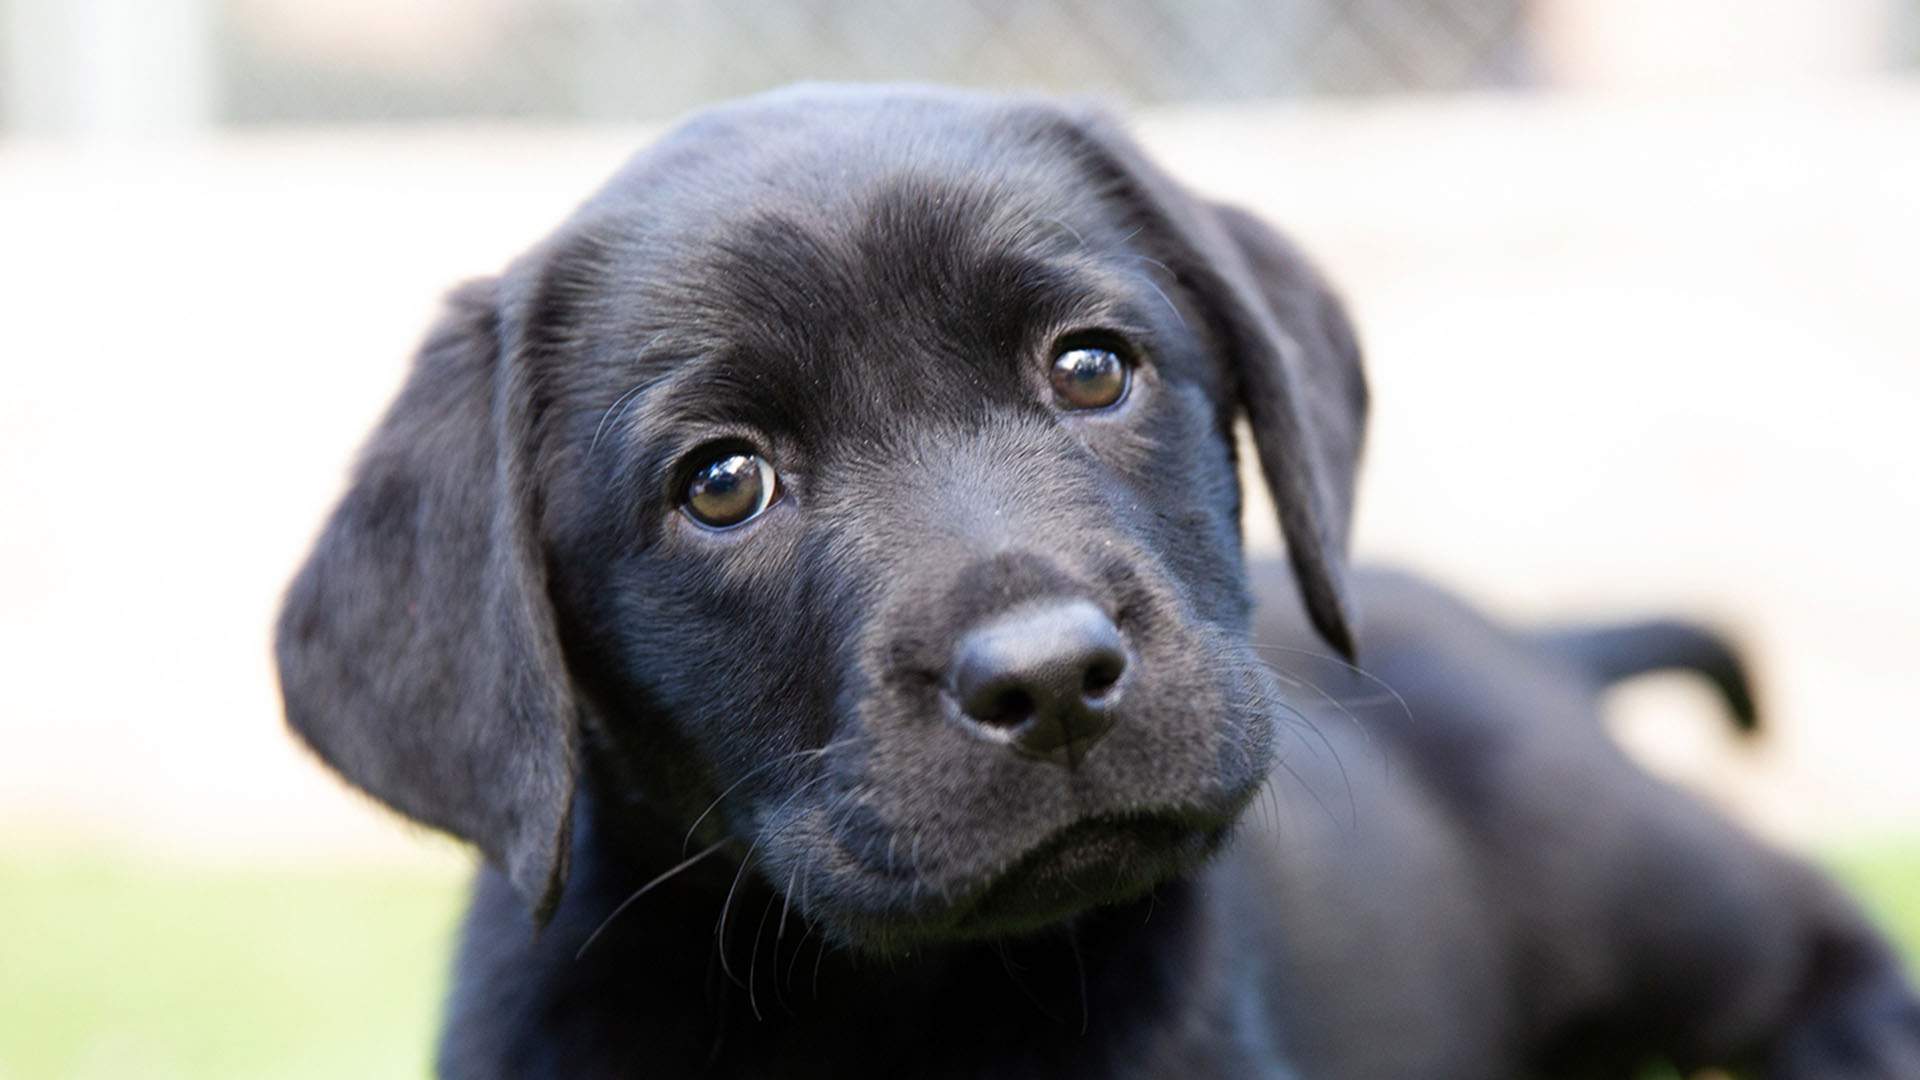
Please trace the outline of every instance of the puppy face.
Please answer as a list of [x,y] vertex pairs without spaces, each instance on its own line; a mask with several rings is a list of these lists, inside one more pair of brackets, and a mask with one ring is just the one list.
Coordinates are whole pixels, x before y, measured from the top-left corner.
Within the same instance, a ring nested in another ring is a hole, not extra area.
[[290,717],[341,771],[405,811],[481,842],[542,907],[562,881],[567,793],[584,770],[601,804],[638,804],[704,843],[726,843],[842,941],[872,947],[1018,933],[1147,889],[1212,851],[1267,773],[1275,686],[1247,644],[1231,425],[1250,414],[1308,597],[1336,645],[1347,641],[1337,566],[1362,399],[1351,339],[1324,289],[1276,238],[1188,198],[1095,122],[1046,107],[924,93],[816,91],[763,98],[700,118],[638,158],[541,248],[457,301],[290,598],[280,640]]

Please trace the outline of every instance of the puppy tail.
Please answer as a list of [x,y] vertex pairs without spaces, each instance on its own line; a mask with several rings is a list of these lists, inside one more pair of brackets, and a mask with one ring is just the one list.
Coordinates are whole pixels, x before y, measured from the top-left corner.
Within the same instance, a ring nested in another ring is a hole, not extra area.
[[1701,625],[1673,619],[1652,619],[1611,624],[1552,628],[1535,632],[1535,639],[1588,675],[1599,689],[1641,674],[1674,670],[1695,672],[1711,681],[1723,697],[1738,730],[1747,735],[1759,731],[1759,714],[1751,679],[1741,652],[1722,635]]

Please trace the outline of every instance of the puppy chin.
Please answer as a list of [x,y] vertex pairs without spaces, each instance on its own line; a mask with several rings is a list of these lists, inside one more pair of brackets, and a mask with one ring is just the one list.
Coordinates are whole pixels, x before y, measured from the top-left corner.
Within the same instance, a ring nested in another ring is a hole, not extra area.
[[968,882],[931,884],[920,877],[885,873],[874,868],[842,865],[810,906],[810,912],[843,947],[883,955],[950,944],[1004,940],[1030,936],[1063,924],[1092,909],[1137,900],[1168,881],[1191,874],[1223,846],[1255,789],[1248,789],[1218,813],[1165,813],[1089,817],[1052,833],[996,871]]
[[1090,908],[1138,899],[1159,884],[1191,872],[1222,846],[1231,824],[1198,825],[1161,817],[1135,820],[1090,819],[1071,826],[994,878],[946,929],[955,940],[995,939],[1032,933],[1065,921]]

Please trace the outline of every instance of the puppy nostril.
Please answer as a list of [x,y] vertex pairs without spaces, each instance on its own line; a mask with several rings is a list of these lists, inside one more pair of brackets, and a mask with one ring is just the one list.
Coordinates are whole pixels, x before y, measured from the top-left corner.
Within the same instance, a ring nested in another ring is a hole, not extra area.
[[1028,692],[1018,687],[1008,687],[988,695],[968,712],[980,723],[995,727],[1016,728],[1027,722],[1035,713],[1035,701]]
[[1096,700],[1105,696],[1118,682],[1124,670],[1124,659],[1117,656],[1098,660],[1087,668],[1082,678],[1082,693],[1088,700]]

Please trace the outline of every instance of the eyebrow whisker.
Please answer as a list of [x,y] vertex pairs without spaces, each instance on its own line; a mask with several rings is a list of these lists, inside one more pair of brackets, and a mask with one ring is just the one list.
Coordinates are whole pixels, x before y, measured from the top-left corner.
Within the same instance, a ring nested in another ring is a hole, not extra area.
[[[654,380],[642,380],[616,398],[603,414],[598,424],[586,454],[587,460],[591,460],[599,442],[615,412],[652,384]],[[640,349],[639,354],[644,357],[668,332],[662,331],[655,335]]]
[[1152,290],[1174,315],[1183,330],[1189,328],[1184,316],[1179,309],[1168,296],[1151,277],[1145,274],[1134,274],[1135,278]]

